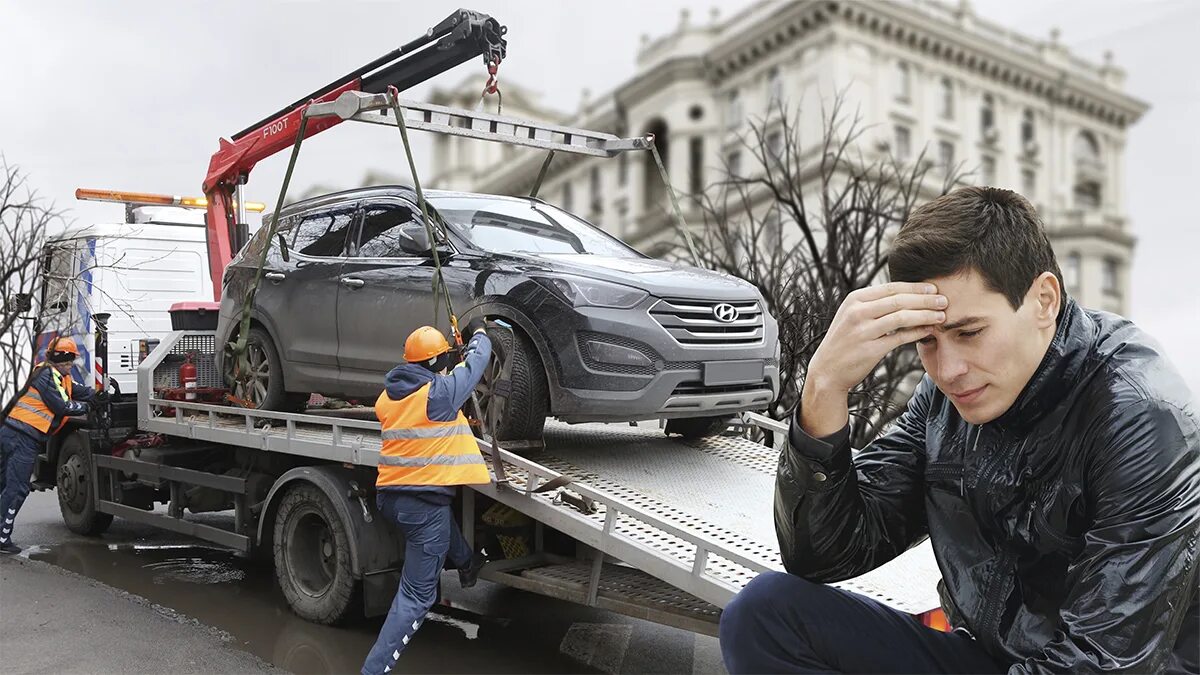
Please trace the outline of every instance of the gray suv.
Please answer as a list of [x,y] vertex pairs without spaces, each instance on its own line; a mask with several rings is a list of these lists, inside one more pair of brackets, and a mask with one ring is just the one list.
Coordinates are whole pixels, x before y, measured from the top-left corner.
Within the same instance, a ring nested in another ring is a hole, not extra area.
[[[446,225],[444,241],[429,242],[412,189],[391,185],[341,192],[292,204],[281,213],[280,237],[268,242],[263,228],[226,269],[217,338],[223,344],[236,338],[242,300],[264,246],[271,247],[252,311],[253,326],[248,337],[251,373],[237,384],[240,394],[262,408],[282,410],[301,408],[311,391],[371,403],[381,390],[385,373],[402,359],[404,337],[424,323],[448,330],[448,323],[432,291],[434,245],[440,252],[446,284],[461,322],[482,314],[513,326],[493,333],[511,355],[513,391],[498,435],[504,440],[538,440],[547,415],[569,422],[668,419],[667,431],[695,437],[709,433],[733,412],[767,409],[779,390],[777,325],[754,286],[732,276],[648,258],[575,215],[537,199],[438,191],[426,192],[429,205]],[[494,368],[479,386],[486,404],[497,372]],[[217,365],[231,380],[232,359],[222,354]]]

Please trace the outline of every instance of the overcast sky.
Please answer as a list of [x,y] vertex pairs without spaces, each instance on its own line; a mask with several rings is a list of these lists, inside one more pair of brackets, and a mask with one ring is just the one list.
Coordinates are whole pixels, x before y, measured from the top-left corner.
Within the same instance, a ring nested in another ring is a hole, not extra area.
[[[419,34],[461,5],[458,1],[390,2],[45,2],[0,0],[0,152],[28,172],[32,183],[81,223],[122,218],[119,206],[73,202],[73,189],[84,186],[196,195],[219,136],[226,136]],[[975,12],[1035,37],[1046,37],[1053,25],[1062,28],[1062,41],[1078,54],[1098,61],[1107,49],[1128,73],[1127,92],[1151,104],[1151,111],[1129,131],[1126,159],[1127,210],[1139,242],[1133,269],[1132,318],[1162,340],[1195,392],[1200,393],[1200,305],[1197,273],[1200,233],[1195,197],[1200,185],[1200,77],[1200,3],[1187,0],[1140,1],[1094,0],[973,0]],[[748,3],[729,0],[609,0],[605,1],[462,0],[468,7],[493,14],[508,26],[509,54],[500,76],[540,90],[551,107],[573,111],[584,88],[602,94],[632,74],[641,33],[657,36],[676,27],[681,7],[691,8],[693,22],[706,22],[713,6],[727,17]],[[297,193],[313,183],[350,186],[371,167],[406,175],[399,135],[364,125],[344,125],[305,142],[294,178]],[[260,163],[249,184],[249,198],[272,203],[277,197],[287,153]],[[483,79],[482,66],[473,61],[443,76],[436,84],[450,87],[467,78]],[[422,99],[433,85],[423,85],[405,96]]]

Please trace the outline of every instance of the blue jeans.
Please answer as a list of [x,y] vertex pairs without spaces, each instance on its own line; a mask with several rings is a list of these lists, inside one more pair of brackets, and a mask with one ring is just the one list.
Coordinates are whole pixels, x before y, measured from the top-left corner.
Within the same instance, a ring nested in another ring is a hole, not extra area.
[[915,618],[860,595],[779,572],[765,572],[750,582],[722,612],[719,631],[720,646],[727,670],[732,674],[751,673],[1003,673],[1008,667],[995,661],[976,641],[963,633],[943,633],[920,624]]
[[362,668],[363,675],[376,675],[392,670],[436,599],[440,574],[448,557],[453,567],[464,568],[470,564],[473,553],[454,520],[451,506],[442,494],[423,498],[411,492],[380,490],[377,494],[377,504],[382,515],[400,529],[405,539],[405,553],[400,585],[382,629]]
[[0,545],[10,543],[15,519],[31,489],[31,478],[34,465],[41,443],[7,425],[0,425]]

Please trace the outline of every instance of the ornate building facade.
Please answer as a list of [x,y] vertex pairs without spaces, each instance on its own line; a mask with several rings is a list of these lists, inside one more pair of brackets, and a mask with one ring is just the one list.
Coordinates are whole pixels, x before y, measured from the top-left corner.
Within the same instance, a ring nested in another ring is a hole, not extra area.
[[[585,97],[575,114],[565,115],[543,108],[529,92],[506,82],[504,113],[628,135],[654,134],[675,186],[681,193],[698,193],[744,162],[742,139],[750,119],[768,120],[781,102],[797,116],[802,140],[821,138],[823,104],[840,92],[849,110],[858,110],[869,129],[858,141],[865,156],[889,153],[904,161],[916,161],[922,150],[934,176],[938,167],[957,165],[969,172],[962,182],[1006,187],[1024,194],[1039,209],[1056,249],[1069,292],[1087,306],[1128,313],[1130,264],[1136,239],[1124,210],[1123,175],[1126,129],[1144,114],[1148,106],[1123,92],[1124,74],[1108,56],[1099,64],[1085,61],[1060,45],[1056,31],[1046,40],[1030,38],[976,16],[967,1],[952,6],[926,0],[903,2],[849,2],[842,0],[771,0],[759,2],[729,18],[695,22],[685,11],[673,33],[654,39],[643,37],[634,75],[604,96]],[[584,217],[652,255],[673,237],[669,203],[650,154],[640,153],[606,161],[556,156],[539,194]],[[432,187],[507,194],[527,194],[544,160],[542,153],[440,135],[434,143]],[[475,80],[453,90],[435,92],[433,102],[474,108],[480,98]],[[692,202],[684,200],[690,223],[699,219]]]

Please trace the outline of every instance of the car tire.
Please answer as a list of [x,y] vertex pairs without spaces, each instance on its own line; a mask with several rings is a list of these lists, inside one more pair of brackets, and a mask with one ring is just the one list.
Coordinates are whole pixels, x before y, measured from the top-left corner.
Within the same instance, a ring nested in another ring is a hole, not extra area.
[[667,420],[664,431],[668,435],[678,435],[687,440],[695,440],[707,437],[718,433],[727,427],[729,420],[728,416],[677,418]]
[[92,536],[104,533],[113,522],[113,514],[98,512],[97,486],[93,482],[92,455],[86,431],[76,431],[63,438],[59,449],[56,476],[56,489],[62,518],[68,529],[77,534]]
[[304,483],[290,489],[284,496],[274,518],[273,553],[276,576],[279,587],[292,610],[303,619],[322,624],[332,625],[344,622],[351,616],[359,598],[359,585],[353,574],[350,552],[352,542],[348,527],[324,492],[315,485]]
[[502,355],[508,354],[511,361],[510,375],[511,393],[495,436],[501,441],[512,441],[540,443],[543,436],[545,420],[549,410],[548,388],[545,373],[535,346],[526,336],[518,332],[491,327],[487,334],[494,344],[493,356],[477,389],[484,416],[486,421],[492,383],[500,373]]
[[248,334],[246,348],[251,372],[248,381],[244,382],[235,381],[233,374],[235,359],[231,353],[225,358],[226,368],[226,379],[231,385],[234,395],[243,400],[253,403],[253,408],[286,412],[303,412],[309,398],[308,394],[289,393],[285,389],[281,360],[273,340],[267,331],[255,325]]

